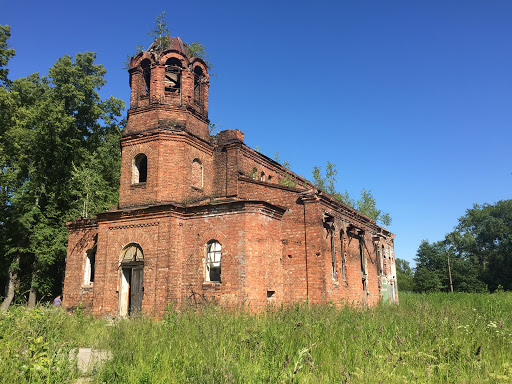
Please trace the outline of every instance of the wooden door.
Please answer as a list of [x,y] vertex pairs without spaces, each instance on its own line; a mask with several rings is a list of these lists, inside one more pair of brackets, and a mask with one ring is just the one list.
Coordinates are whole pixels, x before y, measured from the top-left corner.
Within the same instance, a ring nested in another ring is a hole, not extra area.
[[143,267],[133,267],[131,272],[130,293],[130,315],[135,315],[140,314],[142,305],[143,293]]

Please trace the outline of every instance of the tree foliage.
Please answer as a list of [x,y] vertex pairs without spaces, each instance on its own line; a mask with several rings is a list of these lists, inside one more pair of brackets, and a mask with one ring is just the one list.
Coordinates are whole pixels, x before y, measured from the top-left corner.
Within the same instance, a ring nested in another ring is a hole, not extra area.
[[398,258],[395,259],[397,279],[398,289],[399,292],[408,291],[413,291],[414,286],[414,282],[413,278],[414,278],[413,272],[408,261]]
[[[433,280],[438,280],[440,284],[436,289],[448,291],[449,281],[448,259],[450,263],[454,291],[477,292],[487,289],[494,291],[500,286],[507,290],[512,290],[512,200],[504,200],[494,204],[474,205],[473,209],[468,209],[463,217],[459,218],[459,222],[454,231],[446,235],[443,241],[431,243],[425,240],[419,246],[416,259],[417,266],[414,278],[416,291],[425,291],[425,279],[430,276]],[[429,271],[429,275],[425,273],[422,269]],[[430,285],[435,286],[434,281]],[[433,278],[434,273],[437,278]]]
[[35,295],[56,294],[60,293],[67,247],[67,232],[65,222],[80,216],[90,216],[117,203],[119,180],[120,150],[118,142],[124,122],[119,119],[124,106],[123,101],[112,97],[102,101],[97,92],[105,83],[105,67],[94,63],[95,53],[76,54],[75,58],[68,55],[62,57],[50,68],[47,77],[36,74],[9,82],[0,87],[0,149],[1,173],[0,178],[2,219],[0,223],[0,235],[2,239],[0,262],[4,268],[2,277],[4,284],[12,279],[6,271],[19,270],[17,285],[21,291],[30,290],[30,299],[35,300]]
[[370,190],[362,189],[360,198],[357,200],[352,199],[346,189],[343,193],[338,192],[336,188],[336,184],[338,172],[335,164],[333,164],[327,161],[325,176],[322,172],[322,170],[319,166],[315,166],[312,172],[315,187],[326,192],[336,199],[354,208],[364,215],[386,226],[390,225],[392,221],[389,213],[385,213],[376,208],[376,202]]

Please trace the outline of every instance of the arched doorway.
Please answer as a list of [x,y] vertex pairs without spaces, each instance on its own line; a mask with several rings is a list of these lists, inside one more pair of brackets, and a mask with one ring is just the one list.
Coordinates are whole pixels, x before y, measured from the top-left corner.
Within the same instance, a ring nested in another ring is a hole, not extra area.
[[143,276],[144,258],[142,248],[137,243],[132,243],[125,246],[121,254],[120,262],[119,307],[118,314],[122,317],[133,315],[140,314],[142,305],[143,293]]

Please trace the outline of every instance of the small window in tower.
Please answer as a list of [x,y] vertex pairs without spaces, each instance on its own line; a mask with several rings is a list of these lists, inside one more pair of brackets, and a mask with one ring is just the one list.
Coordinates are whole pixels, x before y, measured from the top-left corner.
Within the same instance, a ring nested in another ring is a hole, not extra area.
[[265,181],[265,174],[262,170],[260,177],[260,181]]
[[215,282],[221,282],[221,246],[219,242],[215,240],[210,240],[207,245],[206,273],[206,281]]
[[88,250],[86,253],[85,263],[84,274],[84,285],[92,285],[94,281],[95,267],[95,263],[96,249],[95,248]]
[[132,183],[134,184],[141,183],[145,183],[147,180],[147,156],[144,154],[138,154],[134,159],[133,171],[132,178]]
[[142,73],[144,81],[145,89],[145,93],[148,94],[150,93],[151,73],[151,65],[150,60],[146,59],[141,62]]
[[192,165],[192,186],[199,189],[203,189],[203,168],[202,164],[200,160],[196,158],[196,159],[193,160]]
[[202,69],[198,66],[196,66],[194,70],[194,102],[201,105],[203,102],[203,88],[202,90],[203,85],[204,75]]
[[181,90],[181,78],[182,68],[181,61],[175,58],[167,59],[165,70],[165,91],[170,92],[174,94],[179,94]]

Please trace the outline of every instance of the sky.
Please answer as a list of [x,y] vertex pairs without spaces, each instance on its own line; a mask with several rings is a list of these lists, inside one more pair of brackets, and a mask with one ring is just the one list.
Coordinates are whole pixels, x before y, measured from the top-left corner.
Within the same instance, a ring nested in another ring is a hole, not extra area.
[[337,188],[357,197],[363,188],[372,191],[379,209],[390,214],[393,220],[388,229],[395,234],[395,255],[412,263],[421,240],[439,241],[456,226],[459,218],[475,204],[492,203],[512,197],[512,1],[486,0],[290,1],[137,1],[11,1],[0,0],[0,24],[11,25],[10,46],[16,50],[16,57],[9,62],[11,80],[37,72],[44,76],[59,57],[89,51],[97,53],[96,63],[105,65],[107,84],[99,91],[102,98],[114,96],[129,104],[130,91],[124,62],[137,45],[149,46],[151,42],[147,34],[153,28],[156,17],[166,10],[170,33],[188,42],[199,41],[205,45],[216,76],[210,78],[209,119],[223,129],[239,129],[245,133],[245,143],[272,158],[277,151],[281,160],[288,160],[293,171],[310,179],[312,168],[334,162],[338,171]]

